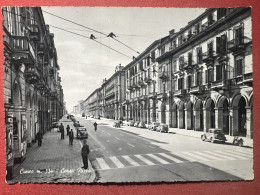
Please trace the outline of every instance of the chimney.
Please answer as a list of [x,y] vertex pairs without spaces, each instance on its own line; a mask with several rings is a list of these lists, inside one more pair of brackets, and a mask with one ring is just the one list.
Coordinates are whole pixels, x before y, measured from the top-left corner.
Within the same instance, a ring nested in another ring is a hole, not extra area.
[[173,29],[169,31],[170,36],[171,35],[174,35],[175,33],[175,29]]

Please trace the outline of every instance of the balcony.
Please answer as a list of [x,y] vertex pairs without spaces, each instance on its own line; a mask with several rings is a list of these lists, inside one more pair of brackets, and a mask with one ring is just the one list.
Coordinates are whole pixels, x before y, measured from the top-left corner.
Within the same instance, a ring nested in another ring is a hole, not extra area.
[[245,52],[246,46],[251,43],[251,39],[250,39],[246,37],[243,37],[239,39],[234,39],[228,42],[228,51],[229,49],[232,53],[233,51],[233,54],[237,54],[243,52]]
[[30,28],[29,32],[30,30],[30,39],[33,40],[40,40],[40,36],[39,27],[37,24],[33,24]]
[[144,82],[148,84],[152,81],[151,80],[150,76],[144,78]]
[[252,86],[253,84],[253,73],[251,72],[252,73],[247,73],[243,75],[243,82],[245,85]]
[[210,64],[214,62],[216,55],[215,57],[214,51],[212,51],[208,52],[210,51],[203,53],[202,56],[202,61],[206,63],[206,64]]
[[44,80],[43,79],[39,79],[39,82],[37,82],[36,87],[37,89],[43,92],[48,90],[48,88]]
[[163,80],[166,80],[167,78],[166,72],[162,71],[163,72],[159,72],[158,77]]
[[186,95],[186,90],[184,89],[178,89],[180,90],[176,90],[174,93],[174,96],[177,97],[182,97]]
[[133,90],[133,87],[130,85],[128,85],[127,88],[129,91]]
[[34,84],[39,80],[40,76],[40,75],[37,68],[35,67],[29,67],[25,70],[24,75],[24,76],[29,84]]
[[14,36],[12,37],[13,49],[12,60],[13,60],[19,63],[25,63],[23,64],[33,65],[35,62],[36,56],[33,48],[28,38],[23,36]]
[[142,95],[141,97],[140,95],[140,100],[143,101],[145,101],[146,100],[148,96],[146,95]]
[[10,50],[14,49],[13,48],[13,39],[11,37],[11,35],[10,35],[6,33],[5,33],[3,37],[3,40],[5,47],[9,49]]
[[142,79],[138,81],[138,86],[140,87],[144,86],[144,83]]
[[115,95],[115,93],[113,92],[110,93],[105,96],[105,98],[106,100],[114,97]]
[[167,93],[161,93],[157,95],[157,99],[160,100],[162,100],[163,101],[167,99]]
[[227,80],[220,80],[218,81],[213,81],[211,84],[211,89],[216,90],[227,89],[229,85],[229,81]]
[[157,95],[157,93],[155,92],[153,92],[149,94],[148,97],[150,99],[155,99]]
[[57,97],[58,93],[56,92],[50,92],[50,97]]
[[194,86],[190,88],[190,93],[193,94],[203,94],[205,87],[201,85],[196,85],[198,86]]

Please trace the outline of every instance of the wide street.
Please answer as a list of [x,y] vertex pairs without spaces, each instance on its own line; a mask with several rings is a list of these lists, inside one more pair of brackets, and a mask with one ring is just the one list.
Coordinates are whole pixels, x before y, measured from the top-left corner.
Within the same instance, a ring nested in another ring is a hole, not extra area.
[[[228,144],[204,142],[197,138],[175,134],[171,132],[167,133],[162,133],[133,127],[123,126],[119,128],[112,127],[112,120],[104,119],[99,120],[92,118],[86,119],[82,117],[76,117],[77,120],[88,129],[89,136],[88,143],[91,149],[90,160],[94,169],[96,170],[96,182],[136,182],[149,181],[153,182],[166,181],[176,182],[179,181],[190,181],[239,180],[253,180],[253,148],[240,147]],[[98,129],[95,133],[93,125],[95,120],[98,124]]]

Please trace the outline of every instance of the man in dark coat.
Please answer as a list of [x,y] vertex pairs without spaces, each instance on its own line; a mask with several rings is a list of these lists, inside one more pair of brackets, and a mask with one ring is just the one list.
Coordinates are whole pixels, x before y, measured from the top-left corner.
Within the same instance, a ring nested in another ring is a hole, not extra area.
[[73,144],[74,134],[73,129],[71,129],[69,133],[69,144],[72,145]]
[[88,169],[88,157],[90,150],[88,144],[87,146],[87,141],[85,140],[83,140],[83,145],[81,151],[82,158],[84,166],[81,168]]
[[61,133],[61,139],[64,139],[64,127],[62,123],[61,124],[59,128]]
[[70,126],[68,124],[66,128],[67,132],[67,137],[69,134],[70,130]]
[[38,146],[41,146],[42,144],[42,136],[41,132],[39,132],[36,134],[36,138],[38,141]]
[[97,123],[95,121],[93,125],[94,125],[94,129],[96,132],[97,128]]

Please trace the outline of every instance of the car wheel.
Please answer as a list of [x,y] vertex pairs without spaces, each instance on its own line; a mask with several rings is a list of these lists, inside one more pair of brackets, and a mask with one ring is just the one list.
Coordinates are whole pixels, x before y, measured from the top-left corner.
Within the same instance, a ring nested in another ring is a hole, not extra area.
[[243,145],[243,141],[239,141],[238,146],[242,147]]
[[210,139],[211,143],[214,143],[214,139],[211,137]]
[[205,141],[205,136],[203,135],[201,135],[201,140],[204,141]]

